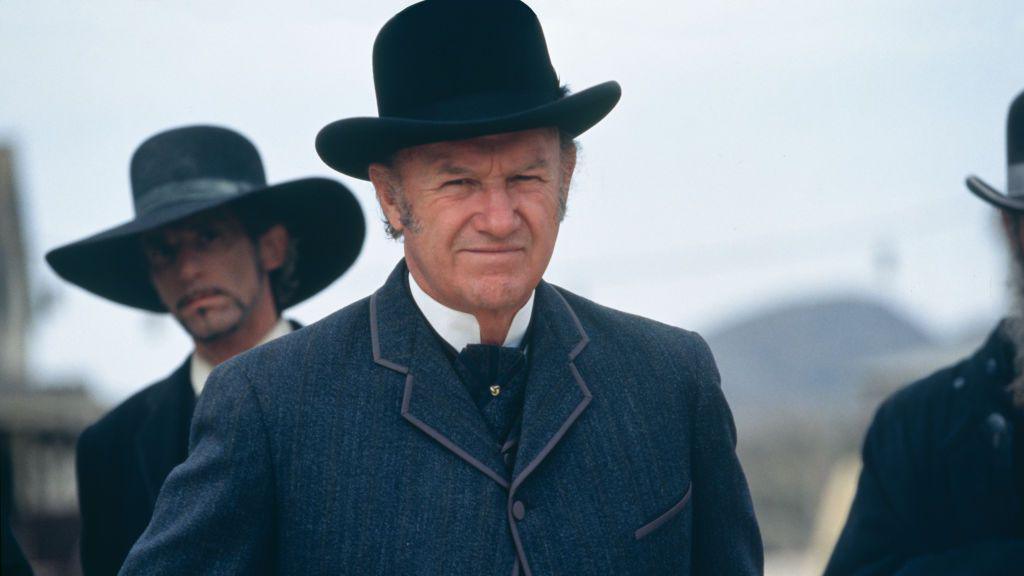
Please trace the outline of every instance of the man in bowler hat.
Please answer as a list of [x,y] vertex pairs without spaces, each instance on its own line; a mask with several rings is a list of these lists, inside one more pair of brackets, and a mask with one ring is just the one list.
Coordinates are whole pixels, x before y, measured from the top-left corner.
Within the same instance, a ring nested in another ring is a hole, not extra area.
[[316,294],[338,277],[356,260],[366,228],[360,207],[346,187],[330,179],[309,178],[268,186],[257,149],[242,135],[221,127],[191,126],[166,131],[149,138],[134,152],[130,170],[136,216],[129,222],[50,252],[46,259],[61,277],[98,295],[129,306],[153,312],[170,312],[191,337],[195,350],[170,376],[141,390],[83,432],[77,446],[77,476],[82,523],[81,556],[85,576],[117,574],[130,549],[149,522],[156,497],[169,471],[186,458],[193,407],[213,367],[241,352],[295,330],[298,324],[281,319],[281,311]]
[[1012,308],[977,352],[899,391],[880,405],[863,445],[863,466],[854,503],[826,571],[826,576],[868,575],[935,576],[951,575],[998,576],[1024,573],[1024,226],[1024,93],[1019,94],[1010,107],[1007,130],[1008,174],[1006,195],[974,175],[967,179],[968,189],[1000,210],[1009,253]]
[[372,181],[392,236],[403,238],[405,256],[378,292],[297,333],[240,356],[217,368],[198,407],[189,459],[169,476],[152,522],[129,556],[122,574],[668,574],[733,575],[760,574],[763,550],[746,482],[735,452],[735,430],[710,350],[697,334],[609,309],[543,281],[564,212],[576,157],[575,138],[601,120],[619,100],[620,87],[612,81],[570,95],[559,86],[536,15],[519,0],[425,0],[398,13],[378,34],[372,55],[379,117],[343,119],[322,129],[316,148],[326,163],[347,175]]

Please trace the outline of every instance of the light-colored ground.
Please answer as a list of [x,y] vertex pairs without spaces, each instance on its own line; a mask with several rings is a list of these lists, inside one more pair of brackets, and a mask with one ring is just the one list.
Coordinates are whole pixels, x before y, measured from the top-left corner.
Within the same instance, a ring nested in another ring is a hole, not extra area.
[[766,557],[765,566],[765,576],[820,576],[820,571],[813,571],[807,562],[805,553],[801,551],[787,551],[773,554]]

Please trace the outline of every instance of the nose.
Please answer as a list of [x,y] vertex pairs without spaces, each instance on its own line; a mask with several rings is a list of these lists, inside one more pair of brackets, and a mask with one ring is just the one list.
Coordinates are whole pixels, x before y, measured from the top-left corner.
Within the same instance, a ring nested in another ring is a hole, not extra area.
[[186,282],[194,280],[202,274],[202,256],[201,251],[190,245],[183,245],[180,250],[175,261],[176,272],[180,279]]
[[495,184],[485,189],[483,195],[484,204],[477,218],[477,226],[479,231],[498,238],[503,238],[512,234],[520,224],[520,218],[517,211],[518,205],[515,195],[503,184]]

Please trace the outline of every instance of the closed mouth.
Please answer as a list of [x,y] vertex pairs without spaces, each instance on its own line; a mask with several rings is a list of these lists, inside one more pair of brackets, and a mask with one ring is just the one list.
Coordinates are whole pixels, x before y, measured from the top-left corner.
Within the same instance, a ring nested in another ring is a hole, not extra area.
[[523,251],[523,248],[515,247],[482,247],[480,248],[468,248],[463,250],[467,252],[479,254],[503,254]]
[[180,311],[193,305],[202,303],[206,300],[225,295],[223,291],[217,288],[205,288],[190,292],[180,299],[176,307]]

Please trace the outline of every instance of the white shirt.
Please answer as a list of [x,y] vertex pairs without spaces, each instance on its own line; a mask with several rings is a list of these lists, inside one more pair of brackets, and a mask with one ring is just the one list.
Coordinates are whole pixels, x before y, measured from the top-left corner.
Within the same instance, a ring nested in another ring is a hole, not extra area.
[[[200,395],[210,374],[215,367],[193,351],[191,362],[190,371],[191,382],[197,398]],[[257,346],[267,343],[281,336],[288,334],[293,331],[292,325],[281,317],[273,328],[258,342]]]
[[[473,315],[452,309],[435,300],[424,291],[410,273],[409,284],[414,301],[433,329],[458,353],[469,344],[479,344],[481,340],[479,323]],[[532,314],[535,291],[533,291],[525,305],[517,312],[513,319],[503,345],[507,347],[518,347],[522,341],[529,326]]]

